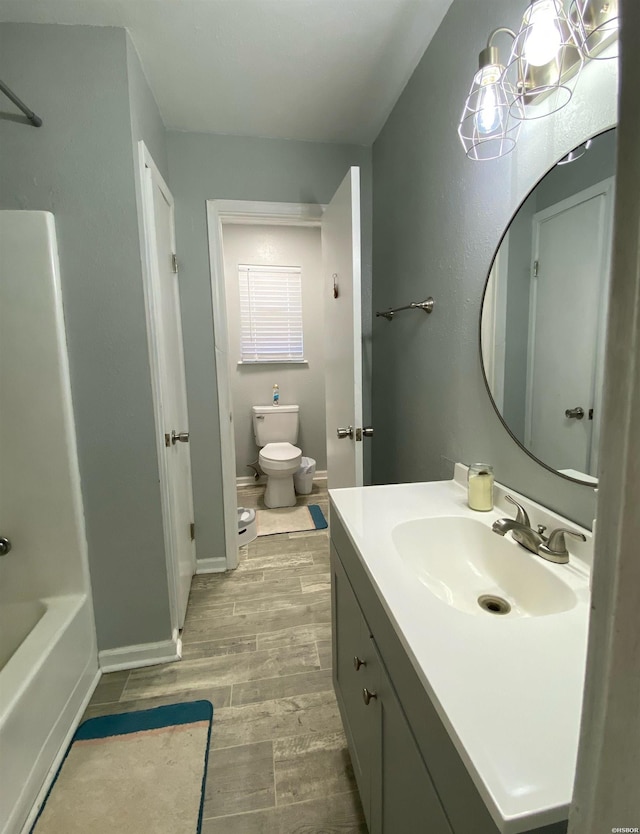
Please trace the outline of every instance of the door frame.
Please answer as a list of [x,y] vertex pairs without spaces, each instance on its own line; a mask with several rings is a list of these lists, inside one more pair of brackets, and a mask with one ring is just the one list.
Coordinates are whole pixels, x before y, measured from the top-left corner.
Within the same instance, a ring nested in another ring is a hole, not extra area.
[[173,516],[169,472],[164,439],[164,416],[162,392],[162,375],[158,351],[162,340],[162,330],[157,316],[158,304],[156,287],[159,280],[157,256],[153,246],[155,219],[154,215],[153,196],[148,187],[146,170],[149,170],[163,192],[171,208],[172,221],[172,250],[176,252],[175,229],[175,208],[172,194],[144,142],[140,140],[138,144],[138,158],[137,173],[140,198],[140,223],[143,288],[148,349],[150,364],[156,447],[158,463],[163,530],[172,636],[174,640],[178,640],[179,607],[178,598],[179,567],[177,561],[176,534]]
[[[604,195],[607,227],[604,231],[603,245],[600,255],[600,272],[601,290],[606,287],[611,268],[612,238],[613,232],[613,201],[615,185],[615,177],[609,177],[538,212],[533,215],[532,255],[529,275],[534,276],[534,265],[539,256],[540,225],[550,218],[599,195]],[[532,279],[530,287],[527,347],[527,370],[525,404],[525,445],[529,446],[531,441],[533,398],[533,364],[535,344],[534,328],[537,303],[537,281]],[[597,343],[602,349],[596,353],[596,362],[593,375],[593,392],[603,391],[604,381],[604,356],[608,307],[607,303],[608,292],[600,292],[604,302],[600,306],[597,324]],[[592,434],[589,450],[589,470],[597,467],[601,425],[601,414],[596,414],[592,428]]]
[[[271,225],[320,227],[325,206],[317,204],[211,199],[206,201],[212,307],[214,330],[214,350],[223,350],[226,360],[229,347],[223,249],[223,224],[253,225]],[[228,570],[236,568],[238,564],[237,526],[237,485],[231,385],[228,362],[216,362],[216,390],[218,405],[224,514],[225,564],[219,570]],[[228,413],[225,404],[229,407]]]
[[492,266],[483,304],[483,313],[481,321],[481,338],[482,358],[486,380],[489,385],[492,396],[501,414],[504,404],[505,348],[507,308],[507,284],[509,249],[509,233],[507,232],[497,252]]

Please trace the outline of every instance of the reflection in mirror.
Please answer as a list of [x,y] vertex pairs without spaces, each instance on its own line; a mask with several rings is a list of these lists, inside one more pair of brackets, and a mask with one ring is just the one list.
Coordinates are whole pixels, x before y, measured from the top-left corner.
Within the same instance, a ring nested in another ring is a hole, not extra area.
[[494,405],[504,424],[520,445],[545,466],[571,478],[593,484],[597,476],[608,288],[610,267],[615,166],[615,128],[592,139],[588,147],[581,145],[572,162],[567,156],[538,183],[516,212],[496,252],[485,290],[481,318],[481,350],[485,379]]

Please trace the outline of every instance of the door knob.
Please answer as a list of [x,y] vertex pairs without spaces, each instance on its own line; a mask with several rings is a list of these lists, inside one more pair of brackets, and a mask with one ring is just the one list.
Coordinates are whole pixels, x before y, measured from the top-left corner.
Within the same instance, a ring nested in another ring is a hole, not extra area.
[[565,410],[565,417],[569,419],[575,419],[582,420],[585,415],[585,410],[581,407],[574,408]]
[[0,537],[0,556],[8,554],[11,551],[12,547],[10,540],[4,537]]
[[174,446],[178,442],[184,443],[188,443],[190,435],[189,432],[177,432],[174,430],[172,430],[171,437],[171,441]]
[[362,429],[362,433],[364,437],[372,437],[374,433],[373,427],[368,426],[370,427],[365,427]]
[[353,427],[349,426],[348,428],[337,428],[337,437],[340,439],[350,438],[351,440],[353,437]]
[[377,693],[371,691],[364,687],[362,695],[365,705],[369,705],[370,701],[377,698]]

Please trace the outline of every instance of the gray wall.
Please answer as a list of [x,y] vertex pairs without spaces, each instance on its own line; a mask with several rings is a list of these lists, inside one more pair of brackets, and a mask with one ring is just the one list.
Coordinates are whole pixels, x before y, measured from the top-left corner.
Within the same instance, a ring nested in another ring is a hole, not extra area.
[[[318,471],[326,469],[324,326],[324,300],[322,276],[322,257],[320,229],[309,227],[234,225],[224,225],[223,238],[229,341],[229,373],[233,403],[236,458],[236,474],[240,477],[250,476],[252,471],[247,464],[256,462],[259,452],[254,439],[251,406],[271,404],[274,383],[279,384],[281,404],[294,403],[300,405],[300,429],[297,443],[305,455],[316,460]],[[305,364],[240,364],[240,299],[238,275],[238,264],[300,266],[302,271],[302,309]]]
[[495,415],[483,383],[478,348],[479,312],[483,288],[495,248],[513,212],[543,173],[572,147],[615,122],[617,68],[614,62],[593,62],[585,68],[571,103],[557,115],[524,124],[518,148],[509,157],[481,164],[466,159],[456,133],[459,116],[477,66],[477,56],[491,30],[498,26],[518,27],[522,8],[508,0],[455,0],[374,145],[374,310],[433,295],[437,306],[429,318],[406,312],[391,323],[374,318],[373,418],[376,431],[373,449],[375,482],[419,481],[450,477],[452,461],[486,460],[494,464],[498,480],[589,526],[596,510],[593,489],[571,483],[534,462],[513,442]]
[[[163,640],[170,638],[170,618],[142,285],[134,174],[132,116],[136,134],[148,136],[147,126],[158,122],[153,103],[137,75],[130,96],[127,65],[136,77],[135,55],[127,54],[127,34],[121,29],[21,24],[0,25],[1,76],[45,121],[39,130],[3,116],[0,120],[0,173],[2,208],[47,210],[54,213],[57,228],[71,376],[99,649]],[[11,105],[2,103],[3,112],[15,112]],[[162,147],[155,136],[149,145]]]
[[[192,438],[192,468],[198,559],[224,556],[223,508],[215,360],[205,204],[207,199],[223,199],[315,203],[328,203],[351,165],[360,165],[362,172],[363,237],[363,318],[364,378],[368,379],[371,372],[370,328],[371,304],[371,149],[358,146],[187,133],[170,131],[167,135],[171,189],[176,203],[176,225],[178,249],[190,426]],[[365,386],[365,422],[370,418],[370,390]]]
[[132,139],[134,146],[134,160],[137,160],[137,144],[140,139],[144,141],[155,163],[164,179],[168,181],[168,164],[166,142],[166,132],[156,103],[147,81],[135,47],[128,34],[126,40],[127,70]]

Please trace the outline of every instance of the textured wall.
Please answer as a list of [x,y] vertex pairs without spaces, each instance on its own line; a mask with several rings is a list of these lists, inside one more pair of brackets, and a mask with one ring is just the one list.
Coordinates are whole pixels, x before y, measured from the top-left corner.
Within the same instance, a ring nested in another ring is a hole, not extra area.
[[164,179],[168,181],[168,164],[166,142],[166,132],[156,103],[147,81],[136,50],[131,39],[127,34],[126,40],[127,72],[132,139],[134,144],[134,159],[137,160],[137,143],[141,138],[145,143],[155,163]]
[[[2,207],[52,211],[57,229],[72,387],[99,649],[104,649],[170,638],[168,597],[137,222],[126,34],[122,29],[22,24],[0,25],[3,78],[45,121],[40,129],[0,117]],[[148,123],[141,104],[132,104],[141,125]],[[14,111],[5,102],[2,111]]]
[[[233,402],[236,461],[236,474],[241,477],[253,474],[246,464],[256,462],[259,451],[254,439],[251,408],[255,404],[267,405],[271,403],[273,384],[278,382],[282,404],[294,403],[300,405],[300,431],[298,443],[304,454],[315,459],[319,470],[326,470],[324,332],[321,238],[319,228],[236,225],[224,225],[223,235],[227,308],[228,313],[230,378]],[[304,353],[307,364],[238,364],[240,357],[240,300],[238,274],[238,264],[286,266],[299,266],[302,270],[302,301]]]
[[[370,327],[371,305],[371,149],[357,146],[174,132],[167,133],[171,189],[176,203],[177,244],[180,267],[181,295],[192,451],[195,516],[198,530],[197,553],[199,559],[224,556],[222,493],[219,432],[213,328],[205,203],[207,199],[229,199],[313,203],[328,203],[352,164],[360,166],[362,171],[363,239],[363,373],[366,381],[371,375]],[[370,416],[370,391],[365,386],[365,423]]]
[[616,122],[616,62],[594,62],[587,66],[572,102],[555,116],[525,124],[517,150],[511,156],[485,164],[466,160],[456,133],[460,112],[477,65],[477,56],[492,28],[502,25],[517,29],[523,6],[506,0],[455,0],[374,145],[374,310],[434,295],[437,307],[429,318],[406,312],[392,323],[374,318],[373,414],[376,431],[373,454],[375,482],[431,480],[451,476],[451,461],[487,460],[495,465],[497,479],[587,526],[596,512],[593,490],[570,482],[536,464],[509,437],[494,412],[482,381],[478,344],[478,323],[484,282],[499,238],[516,208],[541,175],[571,148]]

